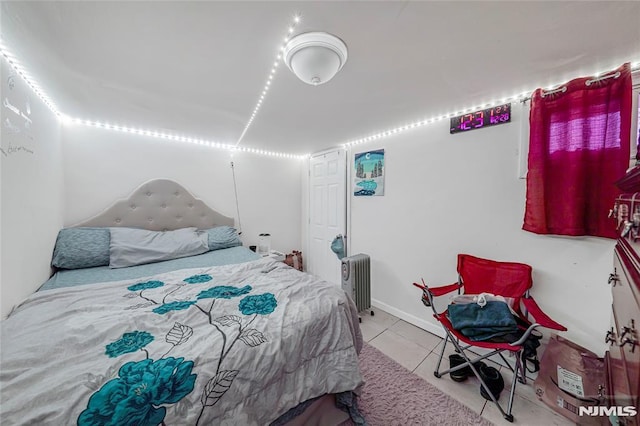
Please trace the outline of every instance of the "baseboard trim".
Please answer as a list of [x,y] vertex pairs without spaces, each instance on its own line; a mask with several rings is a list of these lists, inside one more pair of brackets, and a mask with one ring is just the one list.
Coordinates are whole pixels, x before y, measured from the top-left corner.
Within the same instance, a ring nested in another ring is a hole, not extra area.
[[445,332],[439,324],[435,324],[426,320],[407,313],[385,303],[375,299],[372,299],[372,305],[381,309],[386,312],[395,316],[424,330],[443,338],[445,337]]

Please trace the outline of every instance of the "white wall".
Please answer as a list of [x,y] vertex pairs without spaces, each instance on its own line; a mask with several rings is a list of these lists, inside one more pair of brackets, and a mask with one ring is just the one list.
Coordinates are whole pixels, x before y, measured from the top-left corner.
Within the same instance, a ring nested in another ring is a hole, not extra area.
[[[156,138],[70,124],[63,126],[62,134],[64,158],[65,209],[64,224],[70,226],[100,212],[118,198],[125,197],[140,184],[153,178],[169,178],[178,182],[215,209],[228,216],[236,217],[236,211],[229,152],[200,146],[161,140]],[[272,233],[272,249],[287,252],[301,247],[301,232],[300,227],[301,199],[300,171],[303,161],[275,158],[245,153],[238,153],[233,156],[237,180],[243,241],[245,246],[256,245],[259,233]]]
[[598,353],[604,352],[603,336],[608,327],[611,308],[611,291],[606,279],[611,271],[614,241],[600,238],[567,238],[535,235],[521,230],[525,203],[526,180],[517,178],[520,122],[524,118],[515,105],[512,123],[450,136],[448,120],[376,142],[360,145],[351,150],[352,165],[354,152],[385,148],[385,195],[377,197],[351,197],[351,254],[362,252],[370,255],[372,262],[372,295],[374,304],[428,330],[438,332],[430,312],[420,301],[420,291],[410,284],[423,276],[428,285],[436,286],[456,282],[456,254],[463,253],[499,260],[523,262],[534,267],[534,287],[532,294],[549,315],[569,328],[566,337]]
[[62,225],[62,202],[63,198],[60,131],[59,120],[2,58],[0,79],[2,104],[0,107],[1,137],[0,167],[1,171],[0,268],[0,317],[5,318],[13,307],[33,292],[49,277],[51,256],[56,236]]

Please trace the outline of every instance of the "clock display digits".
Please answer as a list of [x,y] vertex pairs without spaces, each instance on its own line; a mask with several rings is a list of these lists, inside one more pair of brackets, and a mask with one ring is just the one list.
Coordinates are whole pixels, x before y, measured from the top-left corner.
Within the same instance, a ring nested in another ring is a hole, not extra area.
[[484,111],[479,111],[474,114],[476,123],[474,127],[475,128],[479,128],[483,126],[484,124]]
[[511,121],[511,104],[509,103],[478,111],[463,114],[450,119],[450,133],[452,134],[505,123]]
[[460,127],[461,130],[467,130],[471,129],[470,124],[473,117],[471,114],[467,114],[462,116],[462,119]]

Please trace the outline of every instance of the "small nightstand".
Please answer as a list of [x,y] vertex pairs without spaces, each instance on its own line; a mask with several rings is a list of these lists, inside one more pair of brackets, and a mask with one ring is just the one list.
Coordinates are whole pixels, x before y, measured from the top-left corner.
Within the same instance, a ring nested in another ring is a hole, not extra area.
[[266,254],[262,255],[263,258],[267,257],[276,261],[280,261],[281,262],[285,260],[285,256],[284,253],[279,252],[275,250],[270,250],[268,254]]

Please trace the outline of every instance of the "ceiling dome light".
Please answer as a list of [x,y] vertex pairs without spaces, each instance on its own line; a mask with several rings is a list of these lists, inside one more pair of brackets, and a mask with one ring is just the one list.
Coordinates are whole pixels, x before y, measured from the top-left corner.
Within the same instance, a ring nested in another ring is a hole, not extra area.
[[289,68],[299,79],[308,84],[313,85],[318,85],[323,84],[331,80],[344,65],[348,56],[347,47],[344,42],[335,36],[324,32],[308,32],[296,36],[289,40],[284,49],[283,56],[283,60]]

